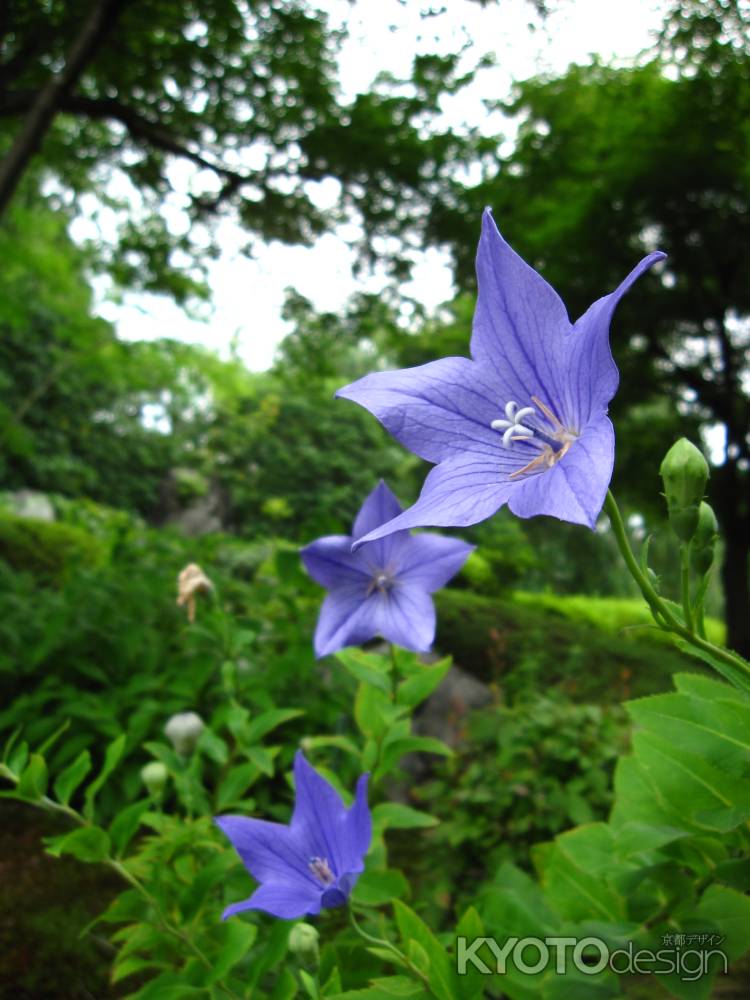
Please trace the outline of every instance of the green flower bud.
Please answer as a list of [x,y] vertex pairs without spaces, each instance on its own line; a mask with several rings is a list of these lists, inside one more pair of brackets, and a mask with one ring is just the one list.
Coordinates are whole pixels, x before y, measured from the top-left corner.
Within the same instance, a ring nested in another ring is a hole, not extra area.
[[668,509],[670,525],[679,539],[684,542],[689,542],[697,530],[699,517],[699,507],[703,497],[709,474],[708,464],[699,449],[685,438],[681,438],[669,450],[660,467]]
[[697,528],[692,540],[690,552],[691,565],[696,574],[705,575],[709,571],[713,563],[716,543],[718,536],[718,524],[715,514],[707,502],[701,502],[699,509],[699,516]]
[[153,761],[143,766],[140,773],[141,779],[150,795],[160,799],[164,791],[169,775],[167,767],[162,763],[158,761]]
[[318,946],[319,932],[315,927],[305,922],[301,922],[294,925],[290,933],[288,943],[289,951],[306,964],[317,965],[319,960],[319,950]]

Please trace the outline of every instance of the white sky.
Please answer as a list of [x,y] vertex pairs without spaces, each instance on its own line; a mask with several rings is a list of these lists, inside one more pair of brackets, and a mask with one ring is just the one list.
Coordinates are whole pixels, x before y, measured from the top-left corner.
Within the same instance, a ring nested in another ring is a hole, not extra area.
[[[546,71],[561,73],[573,62],[587,62],[594,52],[606,61],[631,59],[649,45],[661,21],[659,0],[552,0],[559,8],[544,25],[530,32],[528,24],[537,20],[527,0],[502,0],[486,8],[467,0],[444,0],[445,12],[423,20],[419,10],[426,5],[416,0],[359,0],[353,8],[346,0],[327,0],[333,23],[348,18],[349,35],[340,56],[341,80],[346,97],[368,89],[378,72],[385,70],[408,78],[411,60],[415,51],[453,51],[469,36],[475,48],[471,58],[491,50],[497,57],[498,67],[483,72],[473,86],[444,104],[445,120],[455,126],[480,124],[487,135],[499,133],[499,119],[488,116],[481,100],[507,97],[513,82]],[[240,356],[251,369],[261,370],[271,365],[276,347],[289,329],[280,316],[286,286],[294,286],[321,310],[337,310],[355,290],[376,291],[385,281],[381,275],[355,281],[351,271],[351,254],[343,239],[333,234],[324,236],[313,248],[292,248],[277,244],[262,246],[253,261],[240,254],[246,237],[236,225],[224,223],[221,230],[222,257],[210,266],[209,277],[214,308],[207,323],[192,319],[166,297],[129,294],[121,305],[104,299],[104,284],[98,284],[100,314],[115,324],[119,335],[126,339],[149,339],[167,336],[211,347],[225,357],[234,338]],[[407,292],[433,308],[452,297],[451,275],[443,255],[431,249],[419,262]],[[335,181],[318,187],[321,200],[336,198]],[[85,236],[88,224],[83,219],[73,228],[73,235]]]

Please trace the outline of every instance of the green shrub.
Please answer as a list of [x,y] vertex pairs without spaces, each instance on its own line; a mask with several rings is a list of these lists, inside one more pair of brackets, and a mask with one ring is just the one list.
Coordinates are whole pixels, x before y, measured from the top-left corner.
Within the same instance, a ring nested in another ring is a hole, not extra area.
[[105,552],[103,545],[94,537],[85,531],[72,525],[20,517],[0,511],[0,558],[15,570],[29,572],[49,582],[59,583],[72,568],[96,566],[104,560]]
[[[557,685],[576,700],[607,703],[666,690],[673,672],[700,669],[694,661],[665,643],[655,630],[629,629],[624,626],[638,624],[639,602],[614,599],[568,598],[526,594],[503,597],[487,597],[454,588],[436,593],[438,620],[436,647],[442,652],[453,656],[457,664],[483,680],[499,684],[505,699],[512,702],[532,688],[548,690]],[[606,608],[610,614],[597,624],[596,608]]]

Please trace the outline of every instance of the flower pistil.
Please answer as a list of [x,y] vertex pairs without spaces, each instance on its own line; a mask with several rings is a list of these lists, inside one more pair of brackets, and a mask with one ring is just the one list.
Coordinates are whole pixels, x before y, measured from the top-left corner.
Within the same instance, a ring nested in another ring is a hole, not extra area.
[[[511,450],[515,441],[541,449],[540,453],[525,465],[509,475],[510,479],[552,467],[565,455],[579,435],[577,430],[565,426],[550,408],[539,397],[532,395],[531,400],[535,406],[519,407],[517,401],[511,400],[505,405],[506,418],[493,420],[490,425],[492,429],[503,433],[503,445]],[[540,422],[537,410],[546,418],[547,426],[539,426]]]

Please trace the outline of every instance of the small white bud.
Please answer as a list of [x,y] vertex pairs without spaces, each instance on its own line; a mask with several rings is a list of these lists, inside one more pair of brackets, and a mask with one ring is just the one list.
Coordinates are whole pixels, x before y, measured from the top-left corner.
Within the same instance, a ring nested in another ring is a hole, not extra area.
[[205,723],[196,712],[186,712],[173,715],[165,725],[164,732],[178,754],[185,756],[189,755],[194,749],[205,727]]
[[295,924],[291,931],[288,940],[289,951],[302,961],[316,966],[319,958],[319,951],[318,947],[319,933],[315,927],[305,922]]
[[164,791],[169,775],[167,767],[161,761],[152,761],[143,766],[140,772],[141,779],[149,794],[160,799]]

